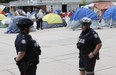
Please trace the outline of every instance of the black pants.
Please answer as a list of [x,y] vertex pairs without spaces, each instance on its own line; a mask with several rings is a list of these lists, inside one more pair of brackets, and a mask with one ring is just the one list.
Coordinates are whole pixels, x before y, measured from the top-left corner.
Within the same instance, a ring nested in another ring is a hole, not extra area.
[[37,22],[36,20],[37,25],[37,29],[39,29],[39,27],[42,31],[42,24],[43,22],[41,17],[40,20],[39,18]]
[[36,75],[36,73],[37,65],[31,63],[25,62],[27,63],[20,63],[18,66],[20,73],[20,75]]
[[79,70],[81,71],[85,71],[87,75],[94,75],[94,69],[96,61],[96,58],[94,58],[90,59],[88,56],[88,55],[83,56],[85,55],[81,55],[79,59]]
[[39,29],[40,25],[39,26],[39,21],[37,19],[36,24],[37,24],[36,28]]

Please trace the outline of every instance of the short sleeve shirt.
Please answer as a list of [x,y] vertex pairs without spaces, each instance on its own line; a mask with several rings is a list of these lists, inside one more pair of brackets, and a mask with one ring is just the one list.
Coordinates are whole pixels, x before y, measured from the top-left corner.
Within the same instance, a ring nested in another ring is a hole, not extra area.
[[17,35],[17,37],[15,41],[15,45],[17,52],[20,51],[26,51],[27,49],[27,44],[26,35],[24,34],[21,34]]
[[96,33],[93,29],[92,29],[88,30],[88,31],[83,33],[83,31],[81,34],[79,38],[79,40],[77,44],[77,48],[79,48],[79,50],[83,53],[88,53],[94,50],[97,44],[101,43],[101,41],[98,34],[97,35],[97,31]]
[[99,35],[95,32],[93,34],[93,43],[96,45],[100,43],[102,43],[100,37],[99,39]]

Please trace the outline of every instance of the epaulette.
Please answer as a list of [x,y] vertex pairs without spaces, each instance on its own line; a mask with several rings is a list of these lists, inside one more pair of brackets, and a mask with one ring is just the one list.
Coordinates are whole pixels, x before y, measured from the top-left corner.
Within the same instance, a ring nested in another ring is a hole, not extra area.
[[21,44],[22,42],[22,44],[26,44],[26,39],[25,35],[22,34]]
[[22,39],[25,39],[26,38],[24,34],[22,35]]

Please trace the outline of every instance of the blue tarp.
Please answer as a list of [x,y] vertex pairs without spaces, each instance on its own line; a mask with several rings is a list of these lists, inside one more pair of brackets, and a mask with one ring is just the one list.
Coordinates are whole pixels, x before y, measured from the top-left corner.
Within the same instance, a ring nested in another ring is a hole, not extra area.
[[98,16],[95,12],[90,9],[86,8],[80,8],[76,10],[74,14],[73,12],[73,15],[72,15],[70,20],[79,20],[83,18],[83,17],[87,17],[92,19],[93,20],[98,20]]
[[103,19],[106,20],[110,19],[115,20],[116,20],[116,6],[114,6],[110,8],[105,11],[103,15]]

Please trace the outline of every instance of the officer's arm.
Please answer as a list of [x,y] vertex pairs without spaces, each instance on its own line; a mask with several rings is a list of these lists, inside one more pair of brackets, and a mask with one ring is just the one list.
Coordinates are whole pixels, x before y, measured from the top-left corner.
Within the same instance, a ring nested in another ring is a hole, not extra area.
[[25,51],[19,51],[17,57],[16,56],[16,61],[20,61],[25,55]]
[[96,55],[98,53],[102,46],[102,43],[98,43],[100,44],[97,44],[95,50],[93,51],[93,55]]
[[95,33],[93,38],[94,42],[94,43],[96,46],[94,52],[93,50],[93,55],[96,55],[99,51],[101,49],[102,45],[101,39],[99,37],[97,33]]
[[97,44],[94,51],[89,53],[88,57],[89,55],[89,58],[93,58],[99,51],[102,45],[100,42],[99,44]]

